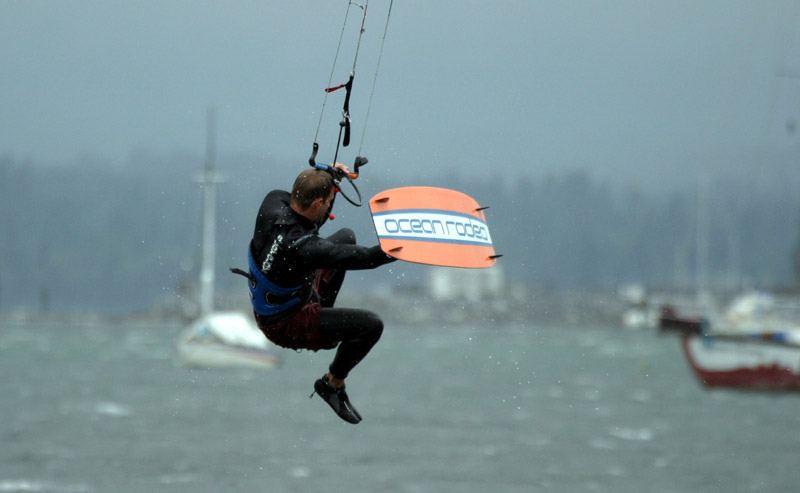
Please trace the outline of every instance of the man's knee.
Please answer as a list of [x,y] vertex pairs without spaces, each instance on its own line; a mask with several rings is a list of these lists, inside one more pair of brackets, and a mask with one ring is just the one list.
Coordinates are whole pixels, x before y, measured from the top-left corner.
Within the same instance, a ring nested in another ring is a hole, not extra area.
[[369,323],[367,325],[367,329],[369,336],[375,340],[375,341],[379,340],[382,334],[384,326],[382,320],[378,316],[378,315],[372,312],[367,313]]
[[357,241],[355,232],[352,229],[348,228],[342,228],[341,232],[343,237],[343,242],[345,243],[352,244],[356,244]]
[[355,233],[352,229],[348,228],[342,228],[335,233],[330,237],[328,239],[337,243],[342,244],[356,244],[356,237]]

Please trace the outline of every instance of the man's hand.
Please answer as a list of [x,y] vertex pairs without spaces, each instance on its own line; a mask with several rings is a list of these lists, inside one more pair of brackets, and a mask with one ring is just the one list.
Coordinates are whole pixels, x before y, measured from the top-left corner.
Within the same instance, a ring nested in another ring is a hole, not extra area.
[[349,170],[349,169],[345,164],[336,162],[333,166],[338,171],[351,179],[355,179],[358,177],[358,173],[355,173]]
[[334,164],[334,168],[339,170],[345,174],[349,175],[351,172],[348,167],[345,164],[337,162],[335,163]]

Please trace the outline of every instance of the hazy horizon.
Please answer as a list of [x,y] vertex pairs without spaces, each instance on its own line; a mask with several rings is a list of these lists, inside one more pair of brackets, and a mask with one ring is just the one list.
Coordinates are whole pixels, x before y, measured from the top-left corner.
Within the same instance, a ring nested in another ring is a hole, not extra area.
[[[669,4],[628,1],[604,3],[442,1],[436,3],[395,1],[363,151],[386,177],[400,177],[456,168],[467,176],[506,171],[541,175],[566,169],[586,169],[602,179],[665,187],[699,172],[734,174],[751,171],[800,175],[798,122],[800,111],[800,5],[794,2],[673,2]],[[138,152],[202,154],[205,144],[205,111],[210,105],[218,108],[219,154],[243,154],[255,159],[304,163],[309,153],[347,2],[137,2],[0,2],[0,153],[44,165],[79,163],[86,158],[123,166]],[[388,2],[373,1],[370,5],[352,102],[354,144],[340,157],[350,162],[358,147]],[[342,97],[336,92],[328,101],[320,137],[322,161],[332,157]],[[351,14],[333,82],[344,81],[351,67],[357,18]]]

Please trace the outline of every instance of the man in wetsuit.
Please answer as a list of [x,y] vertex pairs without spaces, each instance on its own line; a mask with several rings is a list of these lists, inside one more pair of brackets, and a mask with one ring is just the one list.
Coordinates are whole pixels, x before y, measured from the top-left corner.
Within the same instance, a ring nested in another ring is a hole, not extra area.
[[[257,324],[268,339],[281,347],[314,350],[338,348],[326,374],[315,382],[314,389],[344,421],[356,424],[362,419],[345,393],[345,379],[354,366],[360,362],[382,335],[383,323],[377,315],[364,309],[332,308],[347,270],[371,269],[395,260],[376,246],[370,248],[357,245],[354,232],[345,228],[326,238],[319,237],[318,231],[330,215],[336,191],[331,172],[311,168],[297,175],[291,193],[275,189],[268,193],[261,204],[249,250],[249,273],[251,296]],[[348,172],[344,165],[336,164],[341,171]]]

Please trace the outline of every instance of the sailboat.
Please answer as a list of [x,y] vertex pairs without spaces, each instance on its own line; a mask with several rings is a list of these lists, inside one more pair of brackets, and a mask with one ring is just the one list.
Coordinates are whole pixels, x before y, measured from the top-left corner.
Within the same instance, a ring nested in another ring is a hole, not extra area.
[[[690,305],[686,304],[679,309],[674,304],[666,304],[661,306],[658,320],[658,328],[661,333],[682,334],[703,334],[708,332],[713,324],[717,328],[717,308],[709,287],[709,236],[710,224],[709,201],[709,176],[705,173],[701,173],[698,180],[696,212],[695,251],[695,301]],[[687,308],[696,314],[692,316],[684,315]]]
[[202,261],[200,275],[199,317],[182,332],[178,342],[178,358],[184,366],[208,368],[247,367],[268,369],[276,367],[280,362],[276,349],[256,326],[251,316],[235,311],[215,311],[214,306],[216,204],[216,186],[221,181],[215,170],[215,110],[209,109],[207,120],[207,142],[205,170],[201,180],[204,190],[203,234],[202,239]]
[[793,317],[779,318],[770,317],[764,308],[763,297],[749,295],[736,300],[723,318],[714,307],[707,286],[708,215],[706,203],[706,183],[701,181],[699,208],[698,233],[698,305],[703,308],[704,316],[690,318],[678,315],[673,307],[663,307],[660,322],[660,329],[682,333],[681,345],[688,364],[698,381],[705,388],[726,388],[761,391],[800,391],[800,328]]
[[682,344],[689,365],[700,382],[706,387],[721,387],[758,390],[785,391],[800,391],[800,310],[796,303],[779,304],[768,294],[755,292],[741,295],[732,302],[724,318],[699,335],[685,335]]

